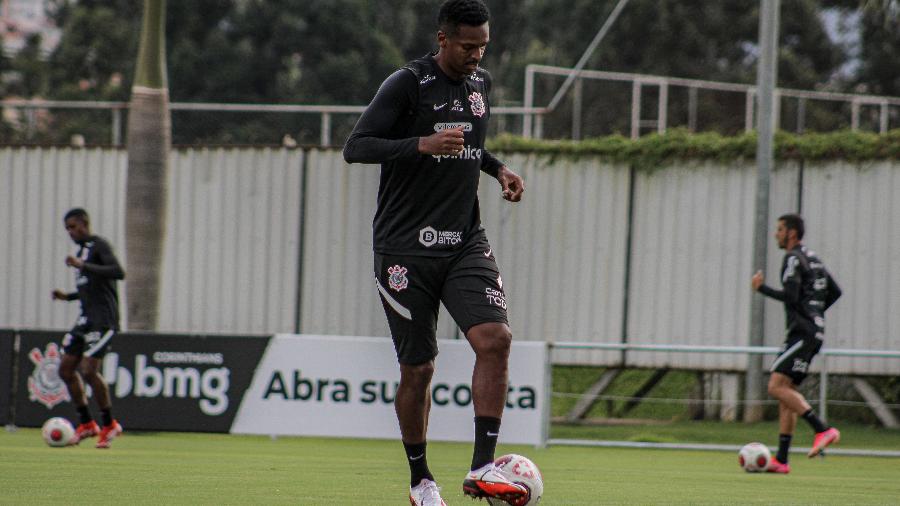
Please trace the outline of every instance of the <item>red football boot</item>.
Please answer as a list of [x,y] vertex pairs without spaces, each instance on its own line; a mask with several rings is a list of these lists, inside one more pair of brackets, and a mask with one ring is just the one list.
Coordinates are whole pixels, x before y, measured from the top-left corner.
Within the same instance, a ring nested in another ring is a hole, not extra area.
[[808,458],[812,458],[821,453],[829,445],[839,442],[840,438],[840,433],[836,428],[832,427],[815,435],[814,442],[812,447],[808,454]]
[[111,424],[104,426],[101,433],[95,448],[109,448],[112,440],[122,434],[123,432],[122,426],[114,419]]
[[100,434],[101,430],[96,421],[92,420],[89,422],[80,424],[76,429],[74,435],[70,441],[69,445],[77,445],[81,440],[93,437]]

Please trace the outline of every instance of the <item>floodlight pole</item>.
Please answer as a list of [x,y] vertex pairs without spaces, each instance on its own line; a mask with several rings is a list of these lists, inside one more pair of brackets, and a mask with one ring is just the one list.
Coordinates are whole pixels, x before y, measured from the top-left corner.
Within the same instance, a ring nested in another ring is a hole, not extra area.
[[621,12],[627,4],[629,0],[619,0],[619,1],[576,64],[573,72],[569,75],[551,100],[548,109],[552,111],[556,108],[587,62],[615,22]]
[[[774,164],[773,143],[775,124],[775,87],[777,79],[777,59],[780,0],[761,0],[759,28],[759,42],[760,54],[757,71],[758,108],[757,121],[758,140],[756,154],[757,167],[755,208],[753,238],[753,271],[766,269],[769,213],[770,176]],[[761,400],[763,391],[762,362],[762,355],[749,355],[746,379],[746,407],[743,418],[747,422],[761,421],[763,412]],[[764,342],[764,297],[754,294],[751,299],[749,330],[749,346],[762,346]]]
[[[630,0],[619,0],[618,2],[579,59],[574,68],[557,91],[546,108],[548,112],[554,111],[579,75],[589,59],[613,25],[621,12]],[[531,107],[533,103],[534,83],[533,84],[534,75],[526,69],[525,98],[524,102],[526,107]],[[523,137],[532,137],[532,124],[533,115],[527,113],[523,118]]]

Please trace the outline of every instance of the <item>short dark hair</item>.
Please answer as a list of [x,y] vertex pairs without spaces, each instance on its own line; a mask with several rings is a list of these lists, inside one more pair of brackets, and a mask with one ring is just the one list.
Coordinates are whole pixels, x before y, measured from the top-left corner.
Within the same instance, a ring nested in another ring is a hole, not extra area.
[[489,21],[490,13],[487,7],[482,0],[446,0],[441,7],[438,16],[438,25],[440,30],[448,34],[453,34],[457,33],[459,24],[477,27]]
[[803,238],[805,231],[805,227],[803,218],[799,214],[793,213],[784,214],[777,219],[784,222],[785,226],[788,230],[795,230],[797,234],[797,239],[800,240]]
[[73,208],[67,212],[64,216],[64,222],[69,220],[71,218],[76,218],[80,220],[84,223],[89,223],[89,217],[87,212],[82,208]]

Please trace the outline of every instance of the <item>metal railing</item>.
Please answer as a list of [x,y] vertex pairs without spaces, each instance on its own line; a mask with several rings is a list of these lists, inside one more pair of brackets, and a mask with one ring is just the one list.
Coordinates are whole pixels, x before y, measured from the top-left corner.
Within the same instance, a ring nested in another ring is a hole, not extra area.
[[[744,127],[746,131],[754,130],[754,117],[756,86],[752,85],[631,73],[585,70],[534,64],[529,64],[526,68],[524,88],[524,104],[526,109],[533,108],[535,103],[535,79],[538,74],[565,76],[577,75],[573,92],[572,139],[580,138],[583,109],[582,80],[589,79],[632,83],[630,128],[631,138],[637,138],[642,128],[655,128],[658,133],[666,132],[668,123],[669,88],[675,86],[688,88],[688,129],[695,132],[697,120],[697,90],[708,90],[741,93],[745,95],[744,118]],[[851,107],[850,118],[851,130],[860,129],[860,117],[863,106],[877,106],[879,110],[878,132],[884,133],[889,129],[890,107],[900,107],[900,97],[827,92],[781,88],[775,88],[776,125],[780,125],[780,112],[781,98],[797,99],[797,131],[804,132],[806,119],[806,104],[808,100],[832,101],[849,103]],[[641,104],[643,89],[650,86],[658,88],[657,119],[644,119]],[[524,122],[523,136],[542,138],[542,117],[527,115]]]
[[[782,348],[778,347],[728,346],[683,345],[663,344],[605,343],[592,343],[568,341],[551,341],[549,344],[551,349],[587,350],[628,351],[694,353],[741,354],[775,355],[780,352]],[[819,413],[823,419],[827,419],[828,372],[828,357],[871,357],[900,359],[900,350],[871,350],[823,348],[819,353],[821,357],[819,364],[820,369],[819,396]]]
[[[319,143],[325,146],[332,145],[332,119],[334,115],[358,115],[365,111],[366,106],[346,105],[265,104],[202,103],[173,102],[169,104],[169,110],[174,111],[239,112],[256,113],[313,114],[319,115]],[[0,100],[0,109],[5,108],[21,109],[25,111],[27,129],[33,130],[36,123],[35,115],[37,111],[45,109],[71,109],[108,110],[111,115],[111,131],[110,144],[117,146],[122,145],[122,115],[129,107],[129,102],[90,101],[30,100],[16,99]],[[544,108],[531,108],[515,106],[496,106],[491,108],[491,113],[497,115],[512,115],[516,116],[541,115],[548,111]]]
[[[682,87],[688,90],[687,126],[690,131],[696,131],[698,119],[698,91],[705,90],[744,94],[743,120],[745,132],[754,129],[756,85],[631,73],[588,70],[533,64],[528,64],[525,74],[523,106],[492,106],[492,114],[500,115],[521,116],[523,120],[520,132],[524,137],[542,138],[544,134],[544,117],[555,111],[558,105],[535,106],[535,80],[537,75],[577,76],[571,89],[572,97],[571,139],[581,139],[584,103],[583,80],[595,80],[631,83],[630,121],[630,138],[638,138],[642,130],[650,128],[662,134],[669,126],[670,87]],[[860,129],[863,109],[869,107],[878,107],[878,132],[885,133],[890,128],[891,108],[900,109],[900,97],[775,88],[776,125],[781,125],[781,98],[796,100],[796,130],[801,133],[806,129],[807,102],[813,100],[845,103],[850,105],[850,128],[855,131]],[[249,104],[172,102],[169,108],[173,111],[237,112],[258,113],[309,114],[319,115],[319,141],[321,145],[333,145],[332,124],[334,115],[359,115],[367,108],[362,105]],[[28,131],[34,130],[36,111],[44,109],[80,109],[109,110],[111,115],[110,143],[114,145],[122,145],[122,114],[130,105],[126,102],[0,99],[0,108],[24,109]],[[657,100],[656,118],[645,118],[641,100],[647,88],[657,88]]]

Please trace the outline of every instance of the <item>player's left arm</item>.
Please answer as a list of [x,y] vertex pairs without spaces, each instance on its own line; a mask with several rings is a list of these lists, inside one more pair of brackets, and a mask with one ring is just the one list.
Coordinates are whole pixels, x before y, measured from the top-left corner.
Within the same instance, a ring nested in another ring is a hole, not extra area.
[[[502,197],[511,202],[519,202],[525,189],[524,180],[517,174],[511,170],[486,149],[483,152],[482,163],[480,169],[487,174],[497,179],[501,186],[502,190]],[[484,71],[485,91],[488,96],[492,85],[492,76],[486,71]]]
[[92,263],[84,262],[81,269],[87,272],[102,277],[120,280],[125,279],[125,273],[113,251],[109,244],[104,241],[98,240],[95,245],[95,251],[100,260],[100,263]]
[[502,197],[511,202],[517,202],[521,201],[523,192],[525,191],[524,180],[517,174],[504,165],[500,165],[496,177],[502,188]]
[[824,302],[826,310],[831,306],[841,297],[842,293],[841,289],[833,278],[830,274],[826,272],[826,278],[827,282],[826,287],[826,294]]

